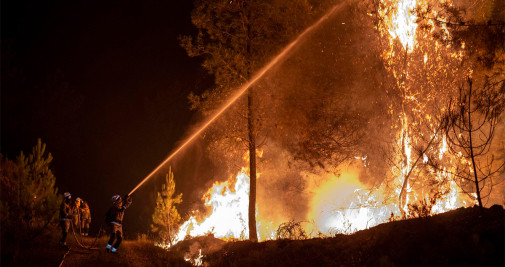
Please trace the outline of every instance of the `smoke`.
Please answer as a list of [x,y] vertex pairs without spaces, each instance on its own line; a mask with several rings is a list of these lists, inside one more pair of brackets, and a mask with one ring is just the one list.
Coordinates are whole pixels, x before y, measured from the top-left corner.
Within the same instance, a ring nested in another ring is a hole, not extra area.
[[289,152],[270,141],[263,149],[264,153],[258,165],[260,175],[257,181],[258,189],[257,195],[258,215],[277,226],[281,223],[292,220],[297,221],[301,221],[306,219],[306,215],[309,210],[310,192],[309,194],[307,181],[304,176],[300,171],[299,164],[293,158]]
[[[383,92],[385,70],[380,64],[380,59],[373,36],[373,28],[369,19],[360,15],[355,6],[345,5],[303,38],[303,42],[290,51],[289,55],[271,69],[251,88],[255,101],[254,109],[256,114],[256,143],[263,154],[258,160],[257,200],[259,221],[268,222],[271,229],[286,221],[307,221],[317,186],[330,179],[338,179],[340,165],[356,157],[367,158],[368,167],[374,162],[365,152],[375,145],[370,134],[377,135],[382,129],[371,122],[384,117],[386,107],[381,99],[386,97]],[[213,181],[224,181],[248,164],[242,157],[247,150],[247,121],[244,117],[246,102],[243,96],[215,121],[198,141],[177,156],[173,167],[178,188],[182,188],[185,209],[205,211],[202,201],[198,201]],[[364,182],[372,182],[373,176],[360,175]],[[213,111],[207,110],[204,115],[210,115]],[[205,96],[211,98],[213,94]]]
[[[389,77],[381,62],[380,55],[371,20],[353,5],[348,5],[320,27],[281,64],[272,69],[254,88],[261,120],[257,143],[264,144],[258,149],[264,151],[258,166],[258,218],[276,226],[285,221],[313,221],[330,202],[335,207],[347,207],[354,189],[370,187],[382,181],[386,170],[381,146],[392,138],[386,102]],[[355,167],[344,168],[351,162]]]
[[[286,221],[312,221],[319,230],[330,231],[331,221],[324,219],[333,217],[339,209],[352,206],[354,201],[359,199],[356,194],[361,190],[380,186],[391,174],[391,169],[399,170],[402,166],[393,166],[398,163],[408,165],[410,159],[401,158],[394,162],[391,155],[404,153],[407,145],[395,144],[401,126],[399,115],[422,111],[413,118],[419,119],[427,115],[437,116],[442,107],[437,107],[452,91],[435,94],[430,93],[440,91],[440,86],[453,86],[461,73],[444,71],[446,65],[435,63],[433,73],[425,74],[425,69],[412,70],[408,80],[399,82],[401,74],[391,74],[391,68],[408,67],[407,61],[396,58],[395,67],[384,62],[382,42],[374,24],[373,17],[367,16],[360,4],[349,4],[322,24],[282,62],[276,65],[252,87],[255,101],[257,150],[264,154],[258,159],[257,202],[257,217],[262,226],[274,231],[277,226]],[[205,165],[208,170],[202,170],[207,176],[203,181],[223,181],[248,164],[242,157],[247,150],[247,121],[243,115],[246,103],[243,97],[217,120],[206,133],[207,140],[218,140],[205,143],[201,156],[209,160]],[[411,56],[412,64],[423,64],[423,59],[430,60],[438,59],[436,51],[426,51]],[[422,129],[431,137],[433,125],[426,126],[422,124],[429,120],[412,121],[413,129]],[[406,88],[415,91],[413,95],[418,98],[404,105],[402,101],[406,93],[401,90]],[[411,148],[422,145],[426,140],[420,139],[419,143],[410,143]],[[198,187],[204,190],[209,186],[199,180]],[[243,130],[230,133],[229,128],[238,128]],[[497,136],[498,140],[504,140],[502,130]],[[442,46],[438,53],[448,53]],[[423,136],[423,131],[409,134]],[[497,194],[503,199],[503,190]]]

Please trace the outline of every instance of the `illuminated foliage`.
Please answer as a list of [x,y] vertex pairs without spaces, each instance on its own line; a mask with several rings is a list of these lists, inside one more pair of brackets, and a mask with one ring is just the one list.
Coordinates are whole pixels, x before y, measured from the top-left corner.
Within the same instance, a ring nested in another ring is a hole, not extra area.
[[[475,28],[463,23],[464,30],[444,21],[450,12],[459,15],[451,1],[397,0],[371,0],[340,5],[339,12],[333,12],[277,64],[254,86],[257,138],[264,143],[264,155],[261,161],[262,180],[259,195],[259,218],[262,225],[275,225],[290,220],[314,220],[318,229],[313,232],[337,229],[352,232],[392,219],[429,216],[456,208],[475,204],[476,200],[462,193],[463,186],[455,175],[460,165],[460,157],[451,148],[447,130],[454,123],[453,114],[461,86],[469,76],[480,82],[498,83],[492,94],[495,98],[503,98],[501,45],[490,45],[492,34],[472,32]],[[237,162],[240,144],[247,144],[249,140],[244,125],[250,118],[242,105],[238,105],[225,115],[208,136],[215,135],[211,142],[212,157],[224,163]],[[227,87],[218,87],[216,91],[200,96],[190,96],[195,108],[209,113],[215,105],[226,99]],[[344,180],[348,164],[353,175],[350,184],[355,194],[344,194],[339,190],[346,186],[335,182]],[[226,70],[221,70],[215,80],[227,80]],[[480,55],[494,54],[491,64]],[[191,38],[193,48],[206,48]],[[464,1],[457,1],[470,9],[476,7]],[[472,9],[465,18],[469,21],[476,12]],[[267,217],[265,211],[265,202],[271,207]],[[503,109],[503,104],[495,104],[492,109]],[[493,150],[496,159],[501,155]],[[297,199],[292,202],[281,198]],[[480,40],[464,40],[471,37]],[[210,23],[213,19],[201,20]],[[487,46],[475,45],[481,42]]]
[[[311,7],[307,0],[287,1],[229,1],[216,0],[212,1],[198,1],[192,14],[193,24],[198,28],[199,32],[196,36],[181,36],[181,44],[186,50],[190,56],[199,56],[204,59],[203,66],[215,76],[215,87],[199,96],[190,93],[189,98],[193,108],[198,110],[206,116],[210,114],[227,100],[234,90],[246,82],[255,71],[262,67],[290,41],[297,34],[306,27],[312,17]],[[247,105],[247,100],[244,96],[224,114],[220,118],[205,135],[210,142],[209,152],[216,163],[223,167],[233,166],[229,173],[236,172],[236,166],[241,164],[241,158],[244,151],[249,149],[249,130],[248,125],[249,111]],[[253,95],[253,101],[255,137],[261,141],[266,135],[267,130],[264,124],[265,117],[270,116],[271,106],[265,106],[266,93],[274,88],[255,88],[251,91]]]
[[[448,149],[448,142],[445,129],[454,123],[449,118],[452,112],[451,106],[458,102],[455,96],[459,95],[461,86],[468,77],[473,77],[481,83],[498,84],[493,93],[496,98],[503,98],[503,90],[496,90],[503,81],[504,28],[503,18],[498,15],[503,11],[503,5],[498,1],[480,1],[476,3],[468,1],[447,1],[373,0],[368,2],[367,12],[375,21],[375,27],[381,41],[384,63],[386,67],[395,79],[395,86],[390,89],[399,97],[391,99],[390,110],[393,120],[392,129],[396,129],[397,137],[390,149],[388,156],[392,171],[386,182],[392,195],[398,195],[400,209],[405,213],[409,213],[406,206],[410,203],[421,202],[426,199],[445,198],[444,194],[451,195],[455,194],[452,184],[459,180],[454,174],[457,168],[459,155]],[[444,167],[434,170],[429,166],[439,164],[444,161]],[[434,209],[440,208],[435,205]]]
[[157,193],[156,204],[155,210],[152,216],[153,222],[151,229],[158,237],[163,244],[169,244],[170,246],[173,244],[178,225],[181,220],[181,217],[175,205],[182,203],[182,193],[177,195],[175,192],[175,186],[174,175],[170,168],[165,177],[165,184],[162,185],[162,190]]
[[[267,63],[292,37],[306,26],[310,12],[310,6],[307,0],[287,1],[250,1],[241,0],[235,1],[213,0],[204,0],[196,2],[192,17],[193,24],[199,29],[197,37],[187,36],[181,38],[181,43],[190,56],[204,56],[203,65],[210,73],[214,74],[216,87],[200,96],[190,95],[190,100],[194,108],[199,109],[203,114],[207,115],[224,103],[235,89],[249,80],[255,72]],[[247,148],[250,156],[249,235],[251,240],[257,241],[255,212],[256,198],[256,147],[262,145],[257,143],[260,134],[265,135],[262,123],[264,110],[262,106],[262,94],[255,88],[249,88],[247,96],[228,110],[206,134],[211,141],[209,149],[216,159],[222,159],[223,166],[230,166]]]

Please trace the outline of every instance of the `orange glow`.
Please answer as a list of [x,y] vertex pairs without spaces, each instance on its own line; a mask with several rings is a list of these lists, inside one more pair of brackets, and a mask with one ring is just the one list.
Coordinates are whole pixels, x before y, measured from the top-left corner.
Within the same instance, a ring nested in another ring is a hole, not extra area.
[[347,169],[338,176],[330,175],[324,183],[314,189],[314,195],[310,205],[311,209],[308,215],[309,221],[314,221],[316,228],[315,230],[325,235],[332,235],[338,233],[350,234],[356,231],[366,229],[386,221],[390,213],[388,213],[391,207],[381,206],[377,200],[378,195],[366,189],[365,185],[359,182],[357,170]]
[[304,39],[304,37],[310,33],[332,15],[338,11],[343,7],[343,3],[336,5],[327,13],[311,26],[307,28],[294,40],[290,43],[267,64],[260,69],[254,76],[234,92],[231,98],[227,100],[223,106],[221,107],[206,121],[172,153],[152,171],[133,189],[128,194],[128,196],[132,194],[170,161],[181,151],[187,146],[192,143],[195,138],[199,136],[204,131],[245,93],[252,86],[262,78],[273,67],[283,60],[296,45]]
[[178,234],[176,240],[179,241],[184,239],[186,235],[194,237],[204,235],[211,233],[216,237],[229,239],[233,238],[238,239],[244,239],[248,238],[248,230],[247,226],[248,218],[249,188],[249,183],[248,168],[243,167],[236,177],[231,176],[227,181],[221,182],[215,182],[211,188],[206,193],[203,198],[207,207],[211,208],[210,215],[202,221],[197,221],[196,217],[192,216],[185,222],[181,226]]
[[[422,0],[382,0],[387,8],[379,11],[379,15],[384,17],[385,24],[379,27],[379,32],[389,40],[382,49],[382,56],[387,68],[395,79],[395,86],[400,99],[398,105],[391,104],[388,113],[392,118],[391,129],[393,133],[394,152],[385,178],[375,177],[380,182],[372,187],[363,183],[359,179],[361,172],[368,168],[367,155],[355,155],[354,160],[359,162],[360,167],[351,167],[331,166],[340,171],[339,175],[304,173],[309,193],[307,214],[305,214],[303,227],[309,237],[333,235],[337,233],[349,234],[392,220],[421,216],[412,211],[421,204],[426,210],[424,217],[475,204],[458,186],[453,175],[455,169],[444,169],[440,171],[433,171],[426,167],[420,171],[422,164],[427,165],[432,158],[451,163],[462,160],[449,152],[447,138],[437,125],[446,109],[439,103],[447,103],[452,93],[448,88],[454,88],[460,77],[464,77],[467,70],[463,68],[453,69],[446,67],[461,64],[463,56],[462,52],[455,53],[452,48],[442,44],[429,33],[418,32],[417,17],[413,11],[417,7],[426,8],[427,4]],[[190,217],[180,228],[177,241],[183,240],[187,236],[199,236],[211,233],[216,237],[226,239],[248,239],[249,169],[244,166],[236,175],[230,176],[227,181],[214,183],[207,191],[202,199],[210,210],[208,215],[202,219],[195,215]],[[257,227],[260,241],[274,239],[279,222],[263,216],[261,204],[257,209]],[[442,26],[445,36],[449,36],[447,29]],[[287,222],[294,218],[281,218]],[[243,159],[248,162],[247,152]],[[258,199],[258,203],[267,201]]]
[[407,52],[412,52],[415,45],[415,41],[417,25],[416,21],[417,17],[413,11],[416,6],[416,0],[398,0],[394,6],[394,10],[392,13],[389,32],[393,40],[394,39],[398,38]]

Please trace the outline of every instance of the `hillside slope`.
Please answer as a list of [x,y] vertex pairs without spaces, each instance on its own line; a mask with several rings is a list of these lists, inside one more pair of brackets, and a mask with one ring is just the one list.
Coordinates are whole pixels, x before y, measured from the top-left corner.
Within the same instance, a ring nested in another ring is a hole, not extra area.
[[[210,266],[394,266],[505,266],[505,214],[502,206],[495,206],[490,209],[462,208],[431,217],[398,221],[382,224],[367,230],[360,231],[352,235],[340,235],[329,238],[317,238],[305,240],[274,240],[257,243],[247,241],[227,242],[208,236],[194,238],[182,241],[168,251],[155,246],[150,241],[125,241],[121,246],[119,256],[105,252],[106,237],[100,238],[93,250],[87,250],[80,247],[73,238],[69,238],[70,251],[64,258],[62,266],[186,266],[191,264],[183,259],[192,256],[194,260],[198,255],[202,255],[203,264]],[[58,235],[54,232],[22,246],[14,255],[6,256],[6,244],[2,244],[2,266],[58,266],[66,251],[58,246]],[[83,242],[93,244],[94,238],[84,238]]]
[[467,208],[462,208],[431,217],[398,221],[382,224],[367,230],[360,231],[352,235],[340,235],[330,238],[303,240],[274,240],[254,244],[246,241],[227,243],[218,251],[210,253],[203,260],[213,266],[505,266],[504,246],[505,238],[504,209],[500,206],[495,206],[491,209]]

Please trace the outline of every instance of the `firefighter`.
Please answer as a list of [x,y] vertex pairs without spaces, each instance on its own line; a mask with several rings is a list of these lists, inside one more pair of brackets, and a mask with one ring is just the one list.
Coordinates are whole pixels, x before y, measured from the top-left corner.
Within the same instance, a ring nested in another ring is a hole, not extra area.
[[89,230],[89,226],[91,222],[91,216],[89,206],[87,202],[83,201],[80,209],[81,213],[81,235],[86,236],[88,236]]
[[60,241],[60,243],[63,247],[67,247],[66,243],[66,239],[70,226],[72,218],[71,198],[71,194],[68,192],[63,193],[64,198],[60,206],[60,224],[62,232],[62,237]]
[[72,219],[74,230],[79,231],[81,223],[80,222],[80,207],[82,199],[78,197],[73,201],[72,210]]
[[[117,250],[123,238],[122,227],[122,223],[125,209],[129,207],[132,202],[131,197],[128,195],[122,198],[118,195],[112,196],[113,205],[108,211],[106,215],[106,222],[110,228],[110,238],[106,246],[106,251],[108,252],[117,253]],[[116,241],[113,245],[114,239]]]

